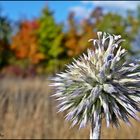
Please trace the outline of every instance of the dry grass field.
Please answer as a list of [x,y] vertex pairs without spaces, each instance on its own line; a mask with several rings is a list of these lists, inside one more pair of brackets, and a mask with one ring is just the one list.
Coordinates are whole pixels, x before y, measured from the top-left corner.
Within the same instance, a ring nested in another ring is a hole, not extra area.
[[[18,78],[2,78],[0,81],[0,138],[4,139],[13,138],[11,139],[18,138],[24,138],[55,139],[89,139],[89,127],[79,130],[78,127],[70,128],[70,122],[64,121],[64,113],[57,113],[55,100],[49,96],[52,94],[51,90],[48,86],[47,78],[33,78],[35,79],[28,78],[24,79]],[[101,138],[112,139],[140,139],[140,122],[135,122],[137,121],[132,120],[132,127],[125,126],[125,124],[121,122],[121,128],[117,130],[117,129],[111,127],[107,129],[103,120],[103,124]]]

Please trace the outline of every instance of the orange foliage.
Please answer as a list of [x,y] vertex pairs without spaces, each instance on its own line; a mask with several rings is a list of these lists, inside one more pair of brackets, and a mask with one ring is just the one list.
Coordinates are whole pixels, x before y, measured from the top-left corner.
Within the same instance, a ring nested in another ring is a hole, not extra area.
[[70,13],[69,16],[68,20],[69,24],[69,30],[66,35],[65,38],[65,45],[67,49],[67,55],[70,57],[76,56],[83,52],[85,49],[90,47],[93,46],[89,43],[88,42],[89,39],[96,37],[96,33],[93,29],[95,28],[94,24],[90,23],[90,20],[87,19],[83,20],[82,21],[79,25],[75,22],[74,17],[74,13]]
[[77,32],[77,28],[75,24],[74,17],[74,13],[72,13],[74,12],[70,13],[68,18],[69,26],[70,26],[69,29],[68,33],[66,35],[65,41],[65,45],[68,50],[67,51],[67,55],[71,57],[72,56],[78,55],[79,53],[80,51],[81,53],[81,49],[78,45],[79,37],[80,37]]
[[19,30],[16,34],[16,35],[13,36],[12,41],[11,48],[15,53],[16,57],[19,59],[24,59],[26,58],[30,60],[32,64],[35,64],[40,62],[40,60],[44,59],[45,56],[41,53],[39,52],[38,47],[37,37],[35,33],[36,33],[36,28],[37,30],[39,26],[38,21],[25,21],[21,22]]

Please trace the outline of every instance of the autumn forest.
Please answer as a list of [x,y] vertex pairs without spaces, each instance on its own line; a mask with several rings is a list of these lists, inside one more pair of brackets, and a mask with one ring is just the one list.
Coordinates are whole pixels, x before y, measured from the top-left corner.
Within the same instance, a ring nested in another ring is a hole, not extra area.
[[67,63],[71,61],[73,57],[76,57],[83,52],[88,48],[92,47],[92,43],[87,41],[92,38],[96,38],[96,31],[103,31],[115,34],[121,34],[126,40],[122,45],[128,50],[130,57],[138,56],[140,52],[139,53],[138,46],[139,39],[140,19],[140,7],[137,7],[137,11],[134,15],[134,12],[129,10],[127,12],[127,16],[123,16],[116,13],[104,13],[102,7],[97,7],[93,10],[88,18],[84,19],[78,20],[73,12],[70,12],[67,18],[68,27],[66,27],[64,23],[56,23],[56,22],[53,16],[53,11],[50,10],[49,7],[45,7],[42,11],[41,15],[34,19],[21,19],[15,23],[9,20],[8,16],[0,15],[0,22],[1,26],[0,33],[0,71],[1,75],[9,74],[19,76],[30,76],[46,74],[52,74],[59,70],[63,69]]

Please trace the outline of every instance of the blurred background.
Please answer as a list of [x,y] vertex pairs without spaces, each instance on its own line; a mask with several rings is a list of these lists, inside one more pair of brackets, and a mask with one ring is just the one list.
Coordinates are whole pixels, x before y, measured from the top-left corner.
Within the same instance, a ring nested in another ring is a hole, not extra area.
[[[140,58],[140,1],[39,1],[1,1],[0,4],[0,138],[48,138],[48,139],[57,138],[64,139],[89,138],[89,131],[90,125],[83,129],[79,130],[78,127],[70,128],[70,122],[64,121],[64,117],[66,113],[57,113],[56,102],[51,96],[54,90],[49,88],[49,78],[57,72],[64,70],[66,64],[70,63],[73,57],[78,57],[81,53],[85,52],[87,48],[93,48],[92,44],[87,41],[92,38],[96,38],[96,32],[99,31],[108,32],[112,34],[120,34],[126,41],[121,44],[128,52],[129,58]],[[117,130],[111,127],[106,129],[103,119],[103,124],[101,138],[112,139],[123,138],[140,139],[140,123],[132,120],[132,127],[125,126],[121,121],[121,128]]]

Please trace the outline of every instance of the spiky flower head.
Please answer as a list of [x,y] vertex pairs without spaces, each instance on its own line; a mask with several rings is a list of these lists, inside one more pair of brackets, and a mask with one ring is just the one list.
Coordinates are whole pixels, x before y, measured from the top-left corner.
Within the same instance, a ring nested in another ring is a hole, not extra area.
[[126,50],[121,48],[120,44],[123,40],[120,35],[111,35],[107,33],[97,32],[98,39],[93,39],[89,41],[93,41],[94,49],[88,49],[86,54],[81,55],[78,59],[73,61],[72,64],[67,65],[65,72],[58,74],[53,79],[52,87],[53,85],[56,90],[56,94],[53,95],[57,97],[57,99],[60,103],[58,106],[60,112],[65,110],[69,111],[65,118],[68,120],[72,120],[72,125],[79,124],[80,128],[85,126],[89,120],[90,122],[93,117],[93,123],[97,122],[101,114],[106,120],[107,127],[111,123],[117,127],[119,124],[119,119],[121,119],[128,124],[130,124],[129,117],[133,117],[133,118],[138,120],[136,113],[140,111],[138,103],[140,100],[140,61],[126,62],[125,58],[126,54]]

